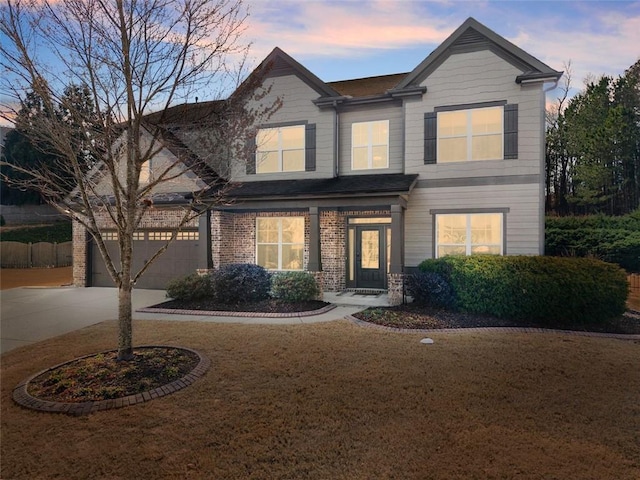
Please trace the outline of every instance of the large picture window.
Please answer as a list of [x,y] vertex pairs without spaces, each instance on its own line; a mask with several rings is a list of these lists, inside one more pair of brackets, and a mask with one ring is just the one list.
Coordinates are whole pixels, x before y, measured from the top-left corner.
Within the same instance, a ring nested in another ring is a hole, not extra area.
[[454,254],[462,255],[485,254],[503,255],[503,213],[482,213],[480,214],[437,214],[436,219],[436,258]]
[[444,111],[437,113],[437,163],[484,160],[494,160],[503,159],[503,106],[493,107],[468,109],[464,110]]
[[389,164],[389,120],[365,122],[354,123],[352,126],[352,170],[358,170],[388,168]]
[[256,141],[256,173],[268,173],[301,171],[305,171],[305,125],[292,126],[272,128],[265,128],[258,130]]
[[304,217],[265,217],[257,219],[256,225],[257,245],[257,264],[267,269],[274,270],[303,270],[304,232]]

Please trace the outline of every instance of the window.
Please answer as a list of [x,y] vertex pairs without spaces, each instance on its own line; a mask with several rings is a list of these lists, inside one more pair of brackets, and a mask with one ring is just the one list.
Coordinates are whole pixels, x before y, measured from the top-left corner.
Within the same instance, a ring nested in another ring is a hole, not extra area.
[[440,214],[436,216],[436,258],[454,254],[466,255],[479,254],[488,254],[503,255],[503,213],[483,213],[481,214]]
[[140,185],[147,185],[152,179],[151,165],[151,161],[147,161],[142,164],[140,174],[139,181]]
[[[148,239],[154,241],[168,241],[172,239],[173,233],[172,231],[148,231]],[[199,240],[199,231],[180,231],[176,233],[175,240],[179,241],[184,240]]]
[[388,168],[389,164],[388,152],[389,136],[389,120],[355,123],[352,126],[352,169],[356,170]]
[[257,218],[256,226],[257,246],[257,264],[267,269],[276,270],[303,270],[304,232],[304,217],[285,217],[279,218],[269,217],[267,218]]
[[102,236],[103,241],[114,241],[118,240],[118,232],[112,231],[108,232],[102,232],[101,236]]
[[503,107],[493,107],[437,112],[438,158],[438,163],[483,160],[494,160],[503,158]]
[[265,128],[258,131],[256,139],[256,173],[292,172],[305,170],[305,125],[273,128]]
[[496,101],[472,105],[456,106],[441,106],[424,114],[424,164],[471,161],[518,159],[518,104],[510,104],[505,101]]

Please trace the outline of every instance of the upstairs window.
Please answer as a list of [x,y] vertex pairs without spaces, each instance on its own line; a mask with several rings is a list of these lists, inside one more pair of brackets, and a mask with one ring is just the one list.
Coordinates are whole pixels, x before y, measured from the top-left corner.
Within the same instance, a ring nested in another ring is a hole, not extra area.
[[265,128],[258,130],[256,141],[256,173],[296,172],[305,170],[305,125],[292,126],[272,128]]
[[352,170],[379,169],[389,167],[389,120],[365,122],[354,123],[352,126]]
[[140,177],[139,181],[140,185],[147,185],[151,182],[152,178],[151,165],[151,160],[148,160],[142,164],[142,167],[140,167]]
[[438,163],[483,160],[495,160],[503,158],[503,107],[491,107],[445,112],[439,112],[437,117],[438,125]]
[[436,107],[434,111],[424,113],[424,163],[429,164],[473,161],[518,159],[518,104],[507,104],[505,100],[474,105]]

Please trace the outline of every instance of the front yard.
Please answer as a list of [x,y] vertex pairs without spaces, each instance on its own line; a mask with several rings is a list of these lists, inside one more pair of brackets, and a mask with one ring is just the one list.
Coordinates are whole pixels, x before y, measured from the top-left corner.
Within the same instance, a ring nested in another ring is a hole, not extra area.
[[187,322],[140,321],[134,323],[136,344],[173,344],[197,349],[211,358],[212,366],[205,376],[183,391],[140,405],[78,417],[40,413],[18,407],[11,399],[11,390],[24,378],[42,369],[79,356],[112,348],[117,335],[115,322],[107,322],[25,348],[16,349],[2,356],[1,478],[82,478],[369,479],[516,478],[529,479],[601,478],[634,479],[640,477],[640,409],[638,405],[640,341],[589,338],[554,334],[434,333],[432,346],[419,343],[423,335],[393,333],[361,328],[344,321],[312,325],[282,326],[233,325]]

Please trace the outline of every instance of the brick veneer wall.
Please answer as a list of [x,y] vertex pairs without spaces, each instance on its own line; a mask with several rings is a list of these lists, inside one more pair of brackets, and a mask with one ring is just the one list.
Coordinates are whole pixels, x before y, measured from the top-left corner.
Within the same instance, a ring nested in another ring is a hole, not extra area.
[[309,254],[309,212],[248,212],[236,213],[215,211],[212,215],[211,223],[213,268],[232,263],[256,263],[256,218],[261,217],[305,217],[304,236],[303,268],[307,269]]
[[345,290],[345,269],[346,245],[345,238],[344,217],[338,212],[334,210],[325,211],[321,211],[319,220],[320,224],[321,260],[323,275],[323,283],[324,291],[333,292]]
[[390,305],[401,305],[404,301],[404,281],[405,275],[400,273],[396,273],[394,274],[388,274],[388,300]]
[[87,252],[86,229],[84,226],[77,221],[72,221],[72,235],[73,249],[72,254],[73,258],[72,262],[73,262],[72,270],[73,274],[73,285],[77,287],[85,287],[87,284],[86,272],[87,274]]
[[390,210],[350,211],[324,210],[320,212],[320,226],[321,250],[324,290],[332,292],[341,291],[346,288],[346,273],[347,241],[346,237],[347,221],[348,217],[386,217],[390,216]]
[[[83,287],[87,285],[87,249],[86,228],[76,221],[73,221],[72,226],[73,256],[73,282],[74,286]],[[139,229],[162,229],[171,228],[177,226],[184,215],[185,210],[181,208],[164,209],[160,208],[151,208],[144,214]],[[113,223],[105,211],[99,211],[95,213],[99,228],[110,229],[115,228]],[[199,223],[199,218],[194,218],[187,223],[183,228],[197,228]]]

